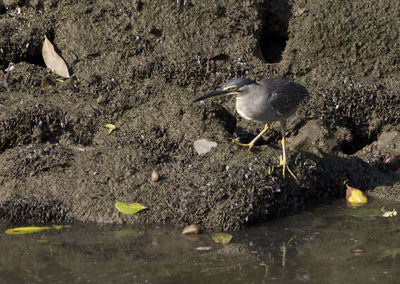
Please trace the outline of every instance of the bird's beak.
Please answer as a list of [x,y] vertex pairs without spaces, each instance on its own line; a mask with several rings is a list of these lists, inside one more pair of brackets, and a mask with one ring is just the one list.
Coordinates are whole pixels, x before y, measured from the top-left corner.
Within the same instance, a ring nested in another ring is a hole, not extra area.
[[198,98],[192,101],[195,102],[200,101],[205,99],[211,97],[222,95],[230,93],[230,91],[229,90],[225,90],[221,88],[219,88],[215,90]]

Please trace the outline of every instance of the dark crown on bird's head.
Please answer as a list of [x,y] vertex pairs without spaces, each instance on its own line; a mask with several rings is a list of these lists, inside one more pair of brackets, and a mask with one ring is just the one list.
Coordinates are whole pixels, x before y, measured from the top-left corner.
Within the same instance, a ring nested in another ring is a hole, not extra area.
[[229,81],[222,86],[221,89],[230,88],[228,87],[235,86],[237,90],[245,85],[247,85],[255,83],[256,82],[252,80],[247,78],[236,78]]

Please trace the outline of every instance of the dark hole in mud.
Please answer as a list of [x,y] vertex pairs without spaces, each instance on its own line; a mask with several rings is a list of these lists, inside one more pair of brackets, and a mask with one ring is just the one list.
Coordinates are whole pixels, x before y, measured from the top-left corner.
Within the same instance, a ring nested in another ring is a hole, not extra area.
[[[21,61],[47,68],[46,67],[42,54],[42,52],[43,42],[31,41],[30,43],[29,41],[29,46],[27,52],[21,56]],[[53,45],[56,52],[62,57],[62,54],[60,50],[54,44],[54,31],[49,31],[45,33],[48,39]]]
[[210,59],[210,60],[217,61],[228,61],[230,58],[230,56],[226,54],[220,54],[215,56],[211,58]]
[[0,4],[0,15],[3,14],[7,13],[6,12],[6,9],[4,5],[2,4]]
[[258,36],[258,52],[260,57],[267,63],[276,63],[280,62],[282,58],[282,54],[286,47],[286,43],[288,39],[288,25],[291,14],[291,8],[287,2],[288,1],[280,1],[279,5],[273,1],[276,4],[272,5],[269,0],[258,7],[261,20],[261,30]]
[[46,66],[43,59],[41,51],[41,47],[37,47],[33,46],[31,49],[30,47],[28,51],[26,54],[22,59],[21,57],[21,61],[25,61],[25,62],[43,67],[47,67]]
[[276,63],[280,62],[282,58],[282,54],[286,46],[286,42],[288,38],[287,34],[274,32],[268,32],[270,33],[265,33],[260,40],[259,45],[260,51],[264,59],[267,63]]
[[341,147],[343,153],[348,155],[352,155],[362,149],[366,146],[372,143],[377,140],[377,135],[374,135],[370,137],[363,136],[358,133],[354,134],[353,135],[354,139],[350,142],[344,142]]
[[160,29],[153,27],[152,28],[150,31],[150,33],[159,38],[160,37],[162,36],[163,31]]

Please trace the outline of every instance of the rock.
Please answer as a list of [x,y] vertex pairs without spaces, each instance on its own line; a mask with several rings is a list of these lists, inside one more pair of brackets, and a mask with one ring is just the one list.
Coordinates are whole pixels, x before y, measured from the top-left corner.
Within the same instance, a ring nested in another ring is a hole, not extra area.
[[187,226],[183,229],[182,234],[198,234],[200,231],[200,227],[198,225],[192,224]]
[[288,140],[289,141],[287,144],[289,149],[302,149],[306,151],[314,152],[313,148],[317,147],[323,151],[327,153],[333,153],[341,151],[341,146],[345,142],[350,142],[352,139],[352,135],[348,129],[343,127],[337,127],[335,132],[330,131],[323,126],[321,124],[319,120],[310,120],[300,129],[298,134],[294,137]]
[[400,153],[400,132],[398,131],[389,131],[385,132],[382,132],[377,141],[376,142],[377,149],[380,154],[384,155],[388,155],[396,153]]
[[206,139],[201,139],[194,141],[194,147],[196,151],[199,155],[202,155],[208,153],[212,148],[217,146],[217,143],[210,141]]

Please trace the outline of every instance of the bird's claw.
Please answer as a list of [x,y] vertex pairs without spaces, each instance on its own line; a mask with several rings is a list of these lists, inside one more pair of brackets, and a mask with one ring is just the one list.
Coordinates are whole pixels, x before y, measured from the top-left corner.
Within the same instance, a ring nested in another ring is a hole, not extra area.
[[232,142],[233,142],[237,145],[239,146],[248,147],[249,151],[250,150],[254,147],[254,143],[250,143],[252,142],[246,144],[238,142],[236,139],[232,138]]
[[282,172],[284,179],[285,177],[285,170],[287,169],[291,176],[296,180],[297,180],[297,178],[290,169],[287,164],[287,161],[282,158],[282,156],[280,156],[280,165],[279,163],[278,167],[282,167]]

